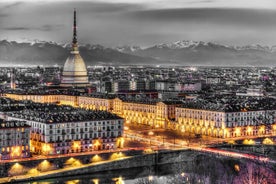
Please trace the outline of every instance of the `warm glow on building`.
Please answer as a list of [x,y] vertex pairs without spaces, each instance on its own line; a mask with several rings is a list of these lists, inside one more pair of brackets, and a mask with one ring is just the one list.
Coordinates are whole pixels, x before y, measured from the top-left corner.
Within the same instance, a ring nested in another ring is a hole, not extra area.
[[52,169],[52,165],[49,161],[45,160],[43,160],[37,167],[38,170],[44,172],[42,171],[47,171]]
[[37,168],[33,168],[29,170],[28,173],[28,174],[37,175],[40,173]]
[[271,145],[275,144],[272,139],[268,138],[265,138],[262,143],[266,145]]
[[11,176],[14,176],[23,174],[25,171],[25,170],[24,166],[18,163],[16,163],[13,165],[12,166],[9,171],[8,171]]
[[[228,138],[233,137],[254,136],[258,135],[259,136],[266,135],[271,133],[271,129],[266,129],[264,125],[259,125],[256,120],[259,116],[263,116],[266,112],[264,110],[260,111],[250,111],[230,112],[210,110],[192,108],[178,107],[176,109],[176,123],[171,123],[171,128],[179,131],[180,132],[187,132],[209,136],[215,137]],[[268,122],[273,123],[271,127],[275,126],[275,122],[271,119]],[[270,113],[274,112],[272,109]],[[273,129],[272,132],[273,135]]]
[[118,177],[120,178],[113,178],[113,181],[115,181],[115,184],[124,184],[125,183],[122,177]]
[[4,140],[0,142],[0,160],[23,158],[30,157],[30,151],[29,147],[30,143],[30,132],[31,126],[27,125],[25,121],[5,121],[1,119],[0,120],[0,140]]
[[66,181],[65,184],[79,184],[80,182],[80,180],[69,180],[71,181]]
[[117,148],[124,148],[124,143],[125,141],[123,137],[121,137],[117,139],[117,144],[116,142]]
[[44,155],[50,154],[52,149],[50,144],[44,143],[42,143],[42,154],[46,154]]
[[118,153],[114,153],[110,156],[110,160],[115,160],[126,156],[121,152],[116,152]]
[[91,160],[91,162],[96,162],[103,161],[102,157],[101,157],[97,154],[98,155],[94,155]]
[[254,145],[255,143],[255,141],[251,139],[245,139],[243,142],[243,144],[250,145]]
[[75,152],[78,152],[80,148],[81,142],[79,141],[73,141],[72,148]]
[[68,166],[71,167],[77,167],[83,165],[80,160],[76,159],[72,157],[66,161],[65,164],[68,168]]
[[11,157],[19,157],[21,154],[21,148],[19,146],[15,146],[11,148],[12,150]]
[[101,180],[97,179],[92,179],[93,184],[99,184],[99,181]]

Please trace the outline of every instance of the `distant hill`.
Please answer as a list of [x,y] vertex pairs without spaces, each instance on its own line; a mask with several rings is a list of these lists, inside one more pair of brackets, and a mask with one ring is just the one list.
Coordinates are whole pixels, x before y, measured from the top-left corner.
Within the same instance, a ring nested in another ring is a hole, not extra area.
[[[243,47],[222,45],[209,42],[177,41],[177,42],[165,44],[160,44],[145,48],[142,48],[138,46],[122,46],[114,48],[106,48],[100,45],[80,45],[80,52],[87,65],[109,64],[114,65],[196,65],[206,66],[210,65],[215,66],[276,66],[276,46],[270,47],[258,45],[254,45],[242,46]],[[0,43],[0,65],[10,64],[11,65],[53,65],[58,64],[62,67],[70,51],[70,44],[59,44],[52,42],[39,41],[18,43],[19,42],[3,40]]]

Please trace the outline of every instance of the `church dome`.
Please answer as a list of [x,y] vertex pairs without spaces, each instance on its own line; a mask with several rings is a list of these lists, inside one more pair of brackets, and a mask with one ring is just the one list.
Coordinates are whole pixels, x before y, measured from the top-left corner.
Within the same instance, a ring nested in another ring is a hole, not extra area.
[[66,87],[84,87],[89,85],[88,79],[86,66],[84,61],[82,58],[79,53],[77,41],[76,26],[76,12],[74,9],[74,31],[73,36],[72,49],[69,56],[66,61],[64,65],[62,75],[61,86]]

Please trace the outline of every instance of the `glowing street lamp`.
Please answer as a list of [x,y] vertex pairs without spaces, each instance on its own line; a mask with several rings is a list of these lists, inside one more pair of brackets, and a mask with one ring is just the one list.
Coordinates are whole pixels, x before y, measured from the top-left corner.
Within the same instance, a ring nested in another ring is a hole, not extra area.
[[45,160],[43,161],[38,165],[38,169],[41,171],[46,171],[51,169],[51,163],[49,161]]
[[262,143],[266,145],[273,145],[274,144],[273,140],[269,139],[270,138],[265,138]]
[[91,160],[93,162],[98,162],[103,160],[102,157],[101,157],[97,154],[93,156]]
[[150,181],[154,181],[152,180],[154,179],[152,175],[150,175],[149,177],[148,175],[148,180]]
[[9,174],[12,175],[19,175],[24,173],[25,171],[24,172],[24,168],[21,164],[17,163],[14,163],[16,164],[12,165],[11,169],[9,170]]

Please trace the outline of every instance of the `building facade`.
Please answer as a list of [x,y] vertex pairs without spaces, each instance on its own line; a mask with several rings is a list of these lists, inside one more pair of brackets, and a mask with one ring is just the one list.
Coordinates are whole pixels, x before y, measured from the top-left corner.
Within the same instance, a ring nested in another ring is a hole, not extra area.
[[276,134],[276,120],[274,115],[276,114],[276,110],[266,110],[244,111],[240,111],[230,112],[219,110],[197,109],[178,107],[177,106],[175,115],[176,117],[176,122],[171,124],[173,128],[181,132],[186,132],[214,137],[226,138],[248,136],[260,136],[267,135]]
[[[124,118],[127,123],[139,123],[148,125],[154,128],[165,128],[174,129],[181,132],[189,132],[194,134],[198,134],[215,137],[221,137],[225,138],[230,137],[240,137],[248,135],[276,135],[276,115],[274,101],[276,101],[263,98],[256,98],[232,97],[228,99],[221,99],[216,102],[216,98],[207,99],[203,102],[200,102],[197,98],[185,101],[194,105],[181,107],[182,102],[172,101],[159,101],[156,99],[147,100],[143,98],[130,98],[133,100],[128,100],[128,95],[124,100],[119,98],[107,98],[100,95],[88,95],[84,96],[70,95],[65,95],[61,94],[57,97],[49,98],[51,97],[43,98],[26,95],[6,94],[6,96],[15,99],[29,99],[35,101],[44,99],[50,99],[54,101],[59,100],[59,104],[68,105],[79,107],[86,109],[98,110],[102,110],[114,113]],[[240,107],[237,109],[224,109],[232,103],[233,107],[244,105],[244,107]],[[237,102],[231,102],[237,100]]]
[[31,152],[37,153],[45,155],[59,154],[100,150],[116,149],[117,148],[123,147],[123,132],[124,120],[116,115],[103,111],[93,111],[81,109],[77,109],[67,106],[63,106],[40,104],[34,104],[33,106],[21,111],[11,112],[7,112],[7,118],[10,120],[22,121],[23,119],[31,127],[30,140],[30,146]]
[[1,119],[0,122],[0,160],[6,160],[22,158],[27,158],[31,156],[30,153],[30,134],[31,126],[27,125],[25,121],[5,121]]
[[155,101],[149,101],[141,100],[141,99],[133,101],[129,100],[128,101],[124,101],[118,98],[117,97],[114,101],[113,105],[114,107],[113,112],[126,119],[126,123],[134,123],[148,125],[154,128],[167,128],[170,121],[175,119],[175,109],[176,107],[181,105],[183,103],[179,101],[165,101],[161,102]]

